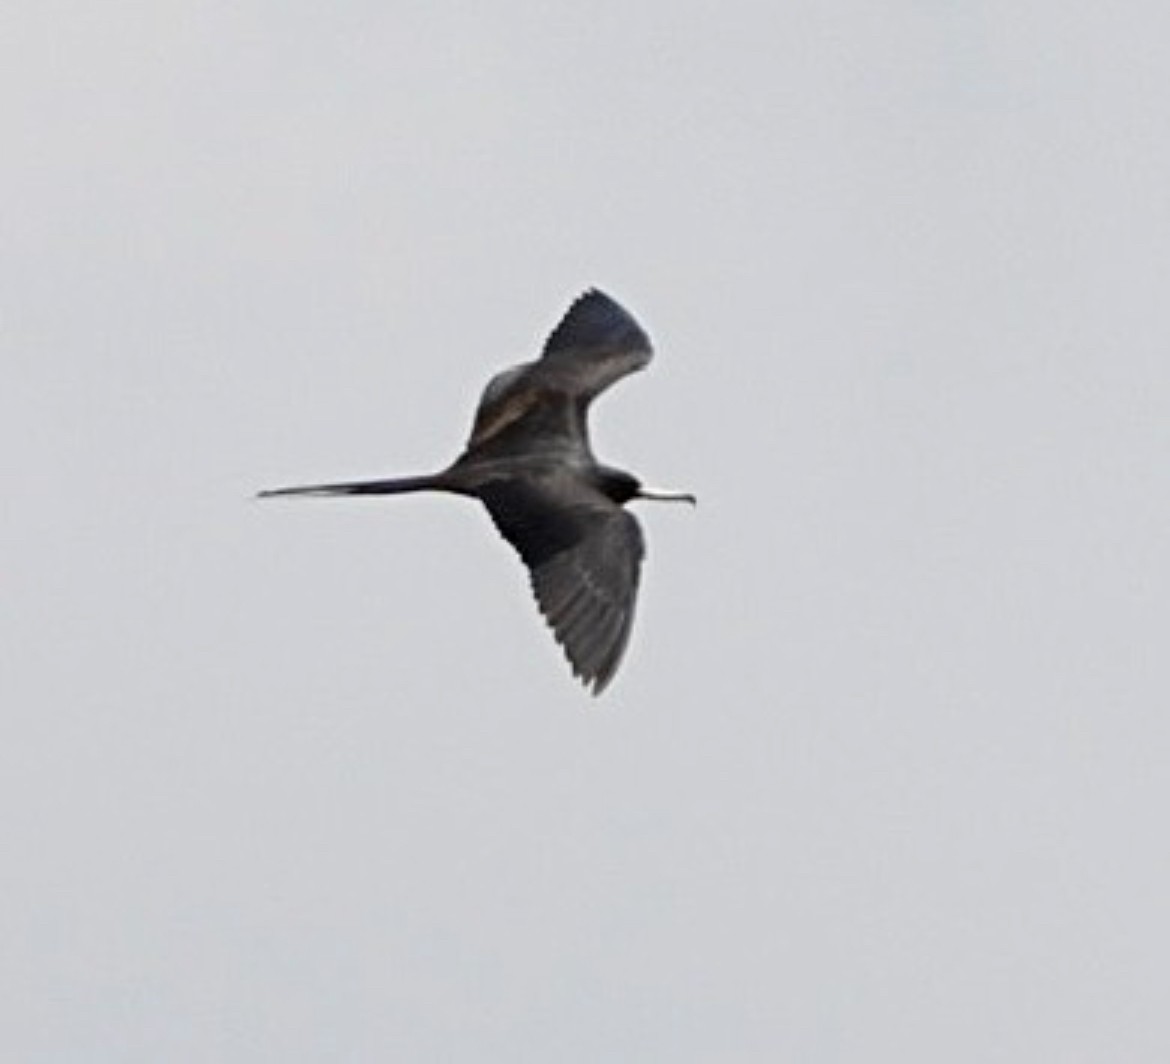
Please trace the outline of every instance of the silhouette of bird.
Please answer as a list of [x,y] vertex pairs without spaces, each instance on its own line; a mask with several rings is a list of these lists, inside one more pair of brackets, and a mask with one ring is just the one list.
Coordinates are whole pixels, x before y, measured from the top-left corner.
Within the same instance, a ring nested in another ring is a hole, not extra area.
[[496,526],[527,566],[536,600],[577,677],[598,695],[613,679],[629,640],[645,546],[640,525],[622,506],[636,498],[696,502],[690,493],[650,491],[632,474],[597,462],[590,444],[586,415],[592,401],[614,382],[645,367],[653,356],[649,338],[633,317],[610,297],[593,288],[577,298],[547,340],[540,358],[498,373],[484,389],[466,448],[451,466],[435,474],[374,481],[328,484],[267,490],[260,497],[388,495],[422,491],[440,491],[479,498]]

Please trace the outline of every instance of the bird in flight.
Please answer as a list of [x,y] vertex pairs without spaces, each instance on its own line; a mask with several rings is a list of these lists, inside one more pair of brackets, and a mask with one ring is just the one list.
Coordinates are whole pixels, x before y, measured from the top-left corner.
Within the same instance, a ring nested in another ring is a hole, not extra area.
[[316,485],[262,491],[260,497],[388,495],[435,490],[477,498],[485,505],[494,524],[527,566],[536,601],[578,678],[597,695],[612,681],[629,640],[645,546],[640,525],[622,506],[635,498],[695,502],[693,494],[647,490],[632,474],[597,462],[590,444],[586,414],[592,401],[610,385],[647,365],[653,354],[648,336],[630,314],[602,291],[588,290],[575,301],[545,343],[541,357],[498,373],[482,393],[467,446],[454,463],[439,473],[385,480]]

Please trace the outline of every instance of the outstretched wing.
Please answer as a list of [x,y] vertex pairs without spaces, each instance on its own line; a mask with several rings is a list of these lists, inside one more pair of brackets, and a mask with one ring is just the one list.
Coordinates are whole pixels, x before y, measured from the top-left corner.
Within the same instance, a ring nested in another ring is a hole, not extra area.
[[541,360],[537,365],[541,376],[578,395],[590,399],[621,378],[644,367],[652,358],[652,348],[648,336],[631,315],[613,299],[595,288],[578,297],[546,342]]
[[541,359],[506,370],[492,379],[481,398],[468,448],[491,456],[529,450],[587,450],[586,410],[592,399],[617,380],[644,367],[653,356],[649,338],[632,316],[611,298],[598,290],[589,290],[576,300],[546,342]]
[[481,489],[479,493],[500,533],[513,545],[528,568],[537,603],[576,674],[597,695],[612,681],[628,642],[634,616],[641,564],[646,549],[638,521],[614,502],[565,472],[539,478],[496,482]]

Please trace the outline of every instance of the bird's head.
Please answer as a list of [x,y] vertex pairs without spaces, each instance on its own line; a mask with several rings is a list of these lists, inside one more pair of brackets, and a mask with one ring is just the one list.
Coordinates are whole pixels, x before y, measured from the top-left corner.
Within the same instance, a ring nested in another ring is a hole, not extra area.
[[639,499],[659,501],[669,501],[686,502],[696,506],[697,502],[694,494],[647,488],[634,476],[624,471],[603,466],[599,471],[600,477],[600,486],[604,493],[620,505]]

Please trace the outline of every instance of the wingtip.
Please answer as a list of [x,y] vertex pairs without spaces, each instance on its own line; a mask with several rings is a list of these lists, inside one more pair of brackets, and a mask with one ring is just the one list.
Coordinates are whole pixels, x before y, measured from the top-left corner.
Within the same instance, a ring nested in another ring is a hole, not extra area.
[[580,302],[594,299],[606,301],[610,303],[617,303],[605,290],[600,287],[595,285],[591,285],[582,291],[573,301],[572,305],[574,306]]
[[597,287],[591,287],[578,296],[571,304],[547,340],[544,349],[545,355],[588,348],[602,348],[639,352],[648,357],[653,349],[648,335],[631,313],[615,299]]
[[590,681],[585,681],[587,689],[591,697],[595,699],[599,698],[606,690],[614,678],[616,673],[596,677]]
[[615,312],[627,317],[632,317],[627,309],[606,291],[597,286],[590,286],[573,299],[566,312],[566,317],[576,311],[579,312],[591,307],[599,311]]

